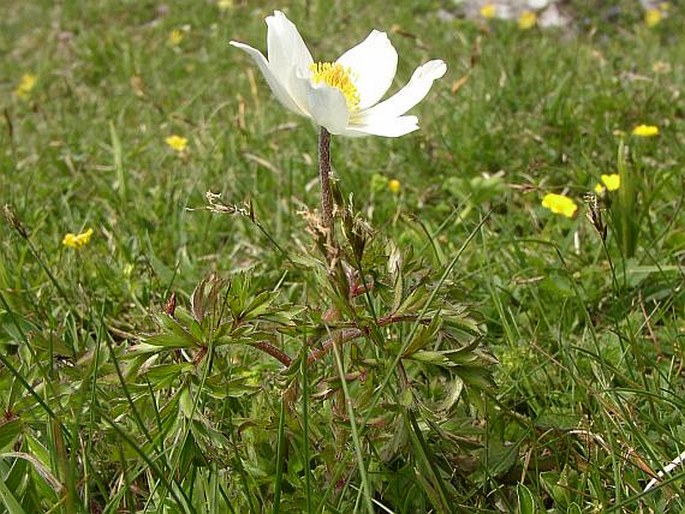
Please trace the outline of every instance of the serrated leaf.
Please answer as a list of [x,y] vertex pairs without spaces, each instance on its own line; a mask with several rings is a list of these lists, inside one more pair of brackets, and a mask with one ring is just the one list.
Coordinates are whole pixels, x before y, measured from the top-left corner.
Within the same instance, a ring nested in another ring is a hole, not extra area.
[[210,277],[204,277],[197,285],[194,289],[190,299],[191,303],[191,312],[194,319],[200,323],[203,321],[205,313],[205,305],[204,298],[205,288]]
[[471,335],[480,335],[481,333],[477,322],[467,314],[462,312],[447,312],[443,311],[442,316],[445,325],[450,328],[459,330]]
[[439,365],[446,365],[448,361],[443,354],[443,352],[437,351],[433,351],[419,350],[406,357],[407,359]]
[[169,381],[184,373],[192,372],[194,368],[193,364],[189,363],[174,363],[170,364],[164,364],[148,368],[144,373],[147,376],[151,383],[156,384],[160,381]]
[[258,317],[264,314],[269,310],[274,293],[270,291],[264,291],[252,299],[238,317],[243,321],[247,321]]
[[480,356],[474,351],[479,345],[479,340],[473,340],[472,342],[460,348],[452,350],[446,350],[441,353],[451,362],[458,365],[465,365],[470,364],[477,360]]
[[[149,337],[144,340],[145,343],[156,346],[176,347],[180,348],[187,347],[193,347],[202,346],[200,339],[187,330],[173,318],[166,314],[160,314],[156,319],[165,332],[155,335]],[[191,325],[196,322],[191,322]]]
[[394,312],[395,315],[413,314],[421,310],[428,296],[428,292],[426,288],[422,286],[414,289]]
[[205,420],[193,420],[191,427],[193,431],[197,442],[203,441],[208,442],[215,448],[230,448],[230,443],[226,436],[213,427]]
[[145,343],[151,346],[157,347],[176,348],[189,348],[198,346],[197,341],[189,335],[187,337],[183,337],[176,334],[165,333],[151,336],[145,339]]
[[443,411],[447,411],[451,410],[458,401],[464,389],[464,381],[456,375],[452,380],[448,387],[448,391],[445,398],[441,404],[439,408]]
[[488,389],[496,387],[496,384],[491,374],[487,368],[483,367],[460,366],[455,368],[455,372],[467,385],[475,387],[479,389]]
[[416,332],[414,337],[406,349],[403,355],[405,358],[410,356],[416,352],[422,349],[430,343],[434,342],[442,325],[442,321],[439,316],[435,316],[428,326],[421,326]]
[[122,359],[132,359],[140,357],[142,355],[150,353],[156,353],[160,352],[163,347],[151,345],[144,342],[141,342],[127,349],[126,353],[121,356]]

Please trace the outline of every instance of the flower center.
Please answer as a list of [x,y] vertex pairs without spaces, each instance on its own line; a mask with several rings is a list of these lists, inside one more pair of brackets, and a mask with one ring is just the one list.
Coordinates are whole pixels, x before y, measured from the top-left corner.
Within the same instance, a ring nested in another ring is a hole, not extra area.
[[310,64],[311,78],[314,84],[318,84],[322,82],[341,91],[346,100],[348,110],[352,111],[357,110],[360,100],[358,91],[352,80],[352,73],[350,68],[346,68],[342,65],[338,63],[324,62]]

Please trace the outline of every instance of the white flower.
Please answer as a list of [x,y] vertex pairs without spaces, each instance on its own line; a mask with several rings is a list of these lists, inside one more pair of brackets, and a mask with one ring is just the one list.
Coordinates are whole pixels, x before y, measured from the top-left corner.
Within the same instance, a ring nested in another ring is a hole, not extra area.
[[371,135],[398,137],[418,129],[418,118],[404,114],[426,96],[434,81],[446,73],[446,64],[441,60],[429,61],[415,70],[408,84],[390,98],[378,103],[392,84],[396,71],[398,58],[397,53],[385,33],[373,30],[365,40],[345,53],[334,62],[315,63],[294,24],[281,11],[275,11],[273,15],[266,18],[268,61],[260,51],[245,44],[233,41],[230,44],[248,53],[255,61],[277,99],[287,108],[296,114],[310,118],[332,134],[356,137]]

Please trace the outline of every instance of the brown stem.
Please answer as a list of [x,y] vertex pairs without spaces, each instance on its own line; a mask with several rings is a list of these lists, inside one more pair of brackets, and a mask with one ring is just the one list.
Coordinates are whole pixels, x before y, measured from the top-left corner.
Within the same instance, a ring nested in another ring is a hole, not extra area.
[[[385,326],[391,324],[411,321],[415,321],[418,319],[418,315],[409,314],[403,315],[389,315],[378,320],[378,326]],[[418,323],[424,324],[428,324],[430,321],[430,319],[420,319]]]
[[331,170],[330,153],[330,133],[323,127],[321,126],[319,140],[319,175],[321,186],[321,194],[322,218],[324,227],[329,234],[329,238],[332,238],[333,226],[333,204],[329,178]]
[[261,341],[254,343],[250,343],[250,345],[270,355],[280,361],[284,366],[288,367],[292,364],[292,359],[286,354],[281,350],[270,343],[266,341]]
[[307,364],[309,365],[316,361],[320,360],[324,356],[332,350],[334,343],[342,343],[359,338],[364,333],[359,329],[354,328],[350,329],[345,329],[329,338],[323,342],[321,348],[313,350],[307,358]]

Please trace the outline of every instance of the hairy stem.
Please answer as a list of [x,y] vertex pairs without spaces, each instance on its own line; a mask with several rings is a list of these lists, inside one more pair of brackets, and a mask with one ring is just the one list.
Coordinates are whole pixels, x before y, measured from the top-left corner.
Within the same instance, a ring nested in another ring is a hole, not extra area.
[[330,154],[330,133],[323,127],[321,127],[319,138],[319,175],[321,186],[321,195],[322,219],[324,227],[329,234],[329,238],[332,238],[333,224],[333,203],[329,177],[331,169]]
[[290,357],[284,352],[267,341],[261,341],[259,342],[254,342],[248,343],[252,346],[270,355],[282,363],[285,367],[289,367],[292,363],[292,358]]
[[329,353],[335,343],[342,344],[360,337],[364,334],[360,329],[354,328],[349,329],[345,329],[338,333],[333,335],[322,343],[321,347],[312,351],[307,358],[307,363],[308,365],[319,360],[324,356]]

